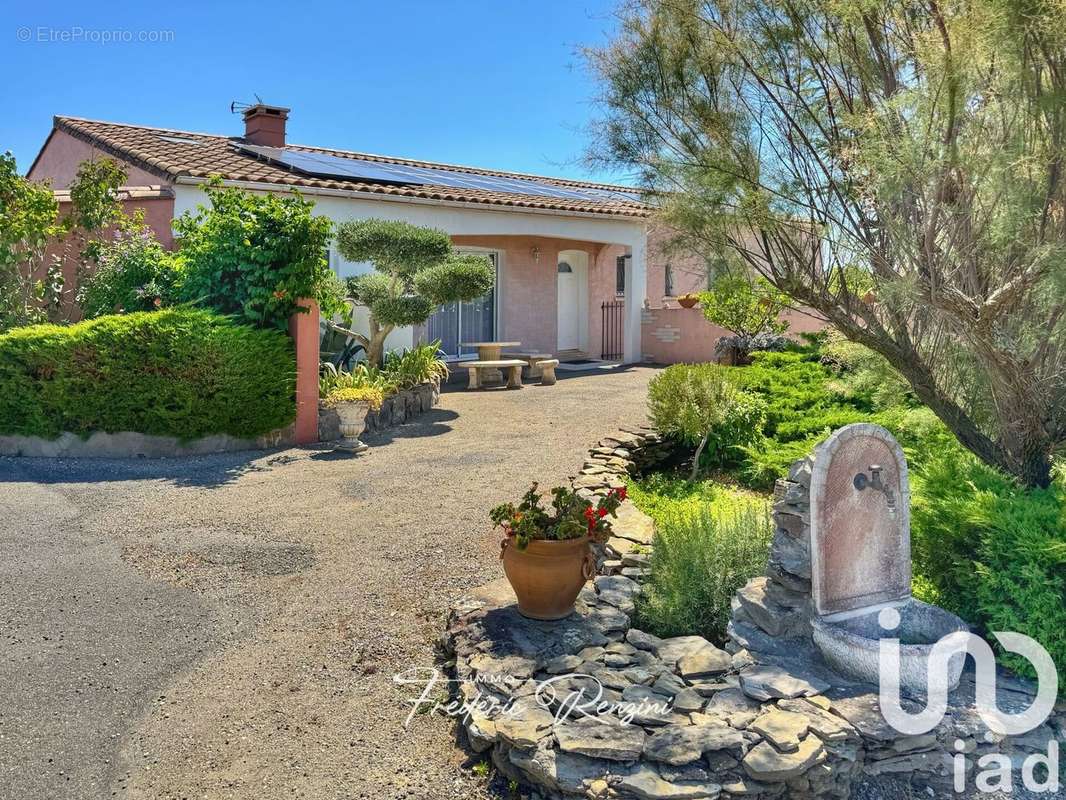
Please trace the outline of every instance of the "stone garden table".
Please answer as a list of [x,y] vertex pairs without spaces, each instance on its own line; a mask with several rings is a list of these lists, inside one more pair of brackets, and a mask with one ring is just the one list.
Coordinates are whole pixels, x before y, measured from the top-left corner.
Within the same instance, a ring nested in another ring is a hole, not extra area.
[[[503,348],[521,347],[521,341],[506,341],[494,342],[488,341],[486,342],[464,342],[459,344],[463,347],[472,347],[478,350],[478,361],[500,361]],[[492,382],[502,381],[502,373],[498,370],[485,370],[484,377],[487,381]]]

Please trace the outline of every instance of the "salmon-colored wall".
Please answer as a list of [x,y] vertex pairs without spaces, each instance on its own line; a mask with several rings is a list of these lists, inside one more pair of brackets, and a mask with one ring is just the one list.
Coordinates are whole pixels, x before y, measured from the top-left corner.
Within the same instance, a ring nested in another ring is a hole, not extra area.
[[728,331],[708,322],[698,307],[693,309],[675,308],[658,308],[646,309],[642,315],[642,350],[644,360],[654,363],[668,364],[679,363],[696,363],[714,361],[714,345],[720,337],[730,335]]
[[[72,236],[47,248],[44,258],[34,271],[35,279],[43,279],[56,256],[61,260],[65,292],[65,314],[74,321],[81,318],[80,311],[74,305],[74,299],[78,285],[79,254],[87,242],[78,236]],[[143,210],[146,225],[153,230],[157,238],[166,248],[171,249],[174,244],[171,223],[174,212],[174,198],[164,196],[121,200],[121,205],[124,212],[130,216],[138,210]],[[91,240],[103,241],[109,239],[113,233],[112,228],[95,233]],[[60,202],[60,215],[67,213],[70,207],[69,201]]]
[[53,189],[68,189],[77,172],[78,167],[83,161],[105,158],[109,158],[122,164],[127,170],[126,185],[141,186],[165,184],[167,180],[160,175],[151,173],[130,164],[77,138],[62,130],[54,130],[27,176],[31,181],[50,181]]
[[[700,255],[691,251],[671,252],[667,245],[673,235],[670,230],[660,225],[651,225],[648,232],[647,296],[652,306],[659,307],[664,297],[675,297],[683,294],[699,292],[707,288],[707,271],[706,260]],[[673,294],[668,296],[666,292],[666,266],[671,265],[673,277]]]
[[[698,363],[715,361],[715,345],[719,338],[732,335],[730,332],[707,321],[698,306],[690,309],[675,307],[646,309],[642,316],[642,351],[644,360],[654,363],[668,364],[677,363]],[[807,313],[785,309],[780,318],[789,323],[787,334],[794,337],[801,333],[821,331],[826,327],[826,323]]]
[[600,323],[601,303],[607,299],[614,300],[615,256],[625,249],[596,243],[541,237],[515,236],[464,236],[453,236],[453,243],[459,246],[489,248],[501,252],[501,271],[498,290],[499,305],[497,337],[501,340],[521,341],[521,350],[556,353],[558,333],[557,270],[559,253],[564,250],[580,250],[589,254],[588,287],[588,352],[597,357],[600,352]]

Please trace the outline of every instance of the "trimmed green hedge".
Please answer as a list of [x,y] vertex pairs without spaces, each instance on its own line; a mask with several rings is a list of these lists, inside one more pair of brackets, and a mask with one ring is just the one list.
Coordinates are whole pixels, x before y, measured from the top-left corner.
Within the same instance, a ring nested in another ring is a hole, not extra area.
[[177,437],[184,441],[216,433],[248,439],[285,426],[295,418],[295,360],[291,342],[284,333],[240,325],[206,310],[169,310],[100,317],[70,326],[40,325],[14,329],[0,336],[0,433],[54,438],[67,431],[86,436],[96,431],[113,432],[127,431]]

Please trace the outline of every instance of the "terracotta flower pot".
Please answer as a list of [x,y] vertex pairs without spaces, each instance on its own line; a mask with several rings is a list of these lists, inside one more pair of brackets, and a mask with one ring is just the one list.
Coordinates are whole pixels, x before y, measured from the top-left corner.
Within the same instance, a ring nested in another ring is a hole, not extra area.
[[587,537],[569,540],[532,540],[524,551],[519,549],[512,539],[505,539],[501,556],[505,573],[518,599],[518,609],[523,616],[540,620],[562,619],[574,612],[574,603],[584,584],[594,576],[595,566]]
[[694,308],[699,301],[699,298],[695,296],[681,296],[676,299],[680,306],[687,309]]

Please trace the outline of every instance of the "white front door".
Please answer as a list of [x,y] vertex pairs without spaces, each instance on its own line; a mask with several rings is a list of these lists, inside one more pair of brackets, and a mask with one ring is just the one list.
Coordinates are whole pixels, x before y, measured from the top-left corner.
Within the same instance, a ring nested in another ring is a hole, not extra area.
[[557,275],[558,297],[558,335],[557,346],[558,350],[578,349],[580,341],[578,299],[579,293],[578,276],[573,270],[573,266],[564,262],[559,265],[559,271]]

